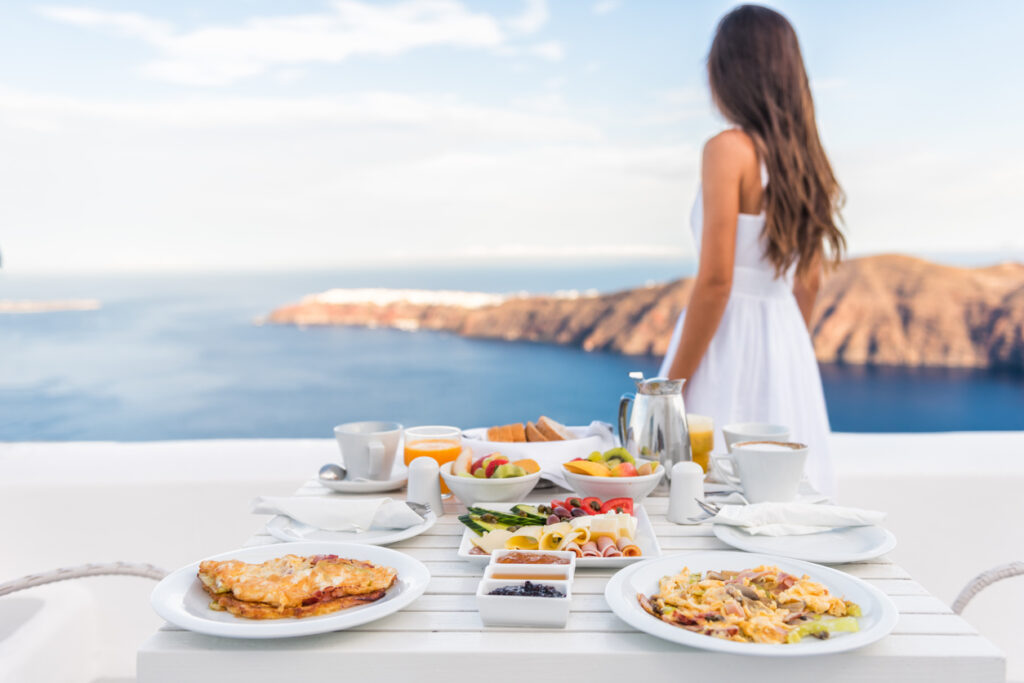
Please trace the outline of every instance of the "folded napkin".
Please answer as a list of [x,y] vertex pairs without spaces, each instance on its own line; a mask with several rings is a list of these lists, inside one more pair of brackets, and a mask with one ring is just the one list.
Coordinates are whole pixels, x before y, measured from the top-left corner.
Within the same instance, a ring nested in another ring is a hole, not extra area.
[[798,502],[788,503],[767,502],[747,505],[723,505],[719,513],[710,520],[714,523],[739,527],[751,535],[780,536],[814,534],[843,527],[873,525],[881,523],[885,518],[885,513],[856,508]]
[[323,530],[364,532],[370,529],[405,529],[422,522],[423,518],[411,510],[404,502],[386,498],[353,499],[327,496],[258,497],[253,502],[251,511],[255,514],[279,514]]

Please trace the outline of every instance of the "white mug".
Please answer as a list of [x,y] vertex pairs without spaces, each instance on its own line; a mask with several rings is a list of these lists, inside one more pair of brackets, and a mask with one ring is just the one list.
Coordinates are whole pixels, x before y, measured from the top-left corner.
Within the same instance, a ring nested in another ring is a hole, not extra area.
[[[712,460],[712,469],[719,479],[742,486],[744,496],[750,503],[769,502],[789,502],[795,500],[804,471],[808,448],[805,444],[777,441],[748,441],[734,443],[731,453],[717,456]],[[727,461],[731,467],[724,467]]]
[[722,427],[723,436],[725,441],[727,450],[731,453],[734,444],[743,441],[759,441],[763,440],[785,442],[790,441],[790,429],[783,425],[760,422],[746,422],[726,425]]
[[334,433],[341,452],[347,480],[367,479],[378,480],[386,480],[390,478],[402,432],[402,425],[394,422],[367,421],[342,424],[334,427]]

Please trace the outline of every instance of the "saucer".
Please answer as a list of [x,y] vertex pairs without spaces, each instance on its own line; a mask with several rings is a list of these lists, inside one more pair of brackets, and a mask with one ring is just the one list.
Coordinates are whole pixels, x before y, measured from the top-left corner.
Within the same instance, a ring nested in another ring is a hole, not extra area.
[[312,480],[333,491],[344,493],[372,493],[392,491],[403,487],[408,479],[408,468],[403,465],[396,465],[389,479],[383,480],[358,479],[354,480],[328,480],[316,477]]

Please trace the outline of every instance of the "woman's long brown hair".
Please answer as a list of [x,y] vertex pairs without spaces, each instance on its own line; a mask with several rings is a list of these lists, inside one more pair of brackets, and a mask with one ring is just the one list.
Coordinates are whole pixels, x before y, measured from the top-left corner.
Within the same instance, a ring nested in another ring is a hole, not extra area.
[[750,135],[767,170],[769,180],[765,192],[766,223],[763,233],[766,256],[780,275],[796,263],[799,272],[804,272],[824,257],[826,263],[837,264],[845,248],[845,239],[837,224],[843,196],[819,137],[812,97],[796,33],[784,16],[768,8],[755,5],[743,5],[729,12],[720,22],[708,56],[708,76],[713,99],[723,115]]

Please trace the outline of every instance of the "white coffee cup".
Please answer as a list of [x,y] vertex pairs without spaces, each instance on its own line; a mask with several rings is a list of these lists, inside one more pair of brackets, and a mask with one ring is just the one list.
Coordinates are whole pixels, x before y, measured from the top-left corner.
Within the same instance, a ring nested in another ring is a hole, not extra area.
[[390,478],[403,428],[400,423],[379,421],[366,421],[342,424],[334,427],[334,433],[342,455],[342,460],[347,471],[346,480],[368,479],[375,480],[386,480]]
[[719,479],[742,486],[744,496],[750,503],[769,502],[789,502],[795,500],[804,471],[808,448],[803,444],[779,441],[746,441],[734,443],[731,453],[719,455],[712,459],[712,470]]
[[734,443],[744,441],[762,441],[760,440],[787,442],[790,440],[790,429],[783,425],[760,422],[746,422],[744,423],[736,423],[723,426],[722,430],[727,449],[731,454]]

